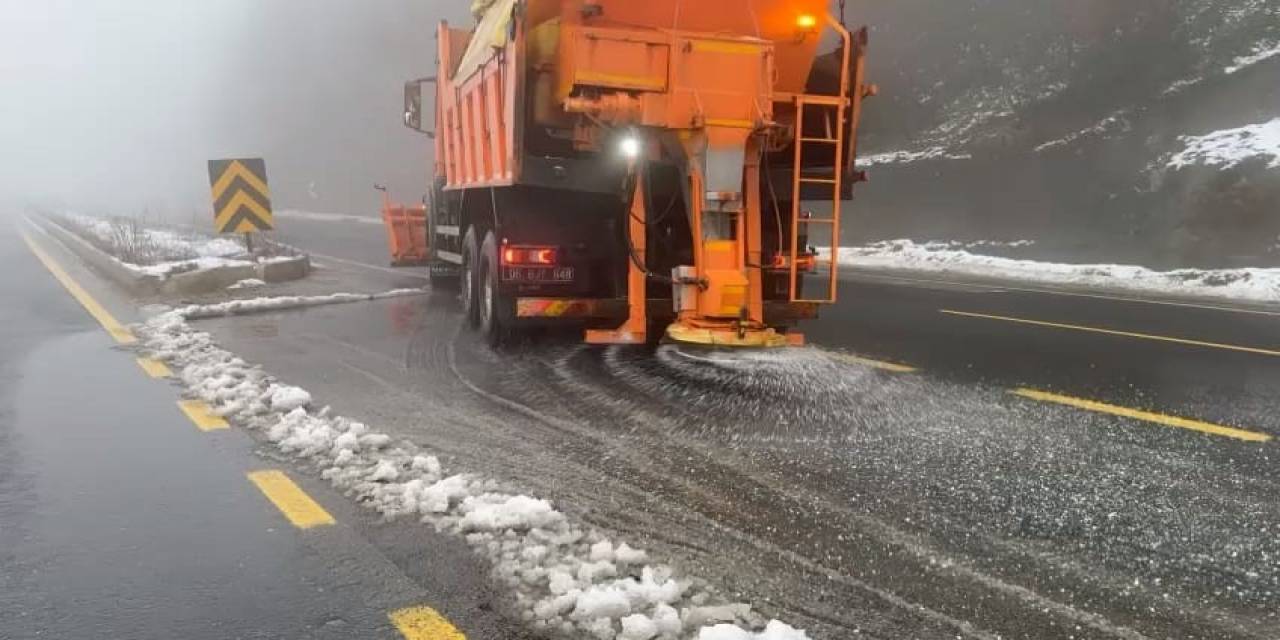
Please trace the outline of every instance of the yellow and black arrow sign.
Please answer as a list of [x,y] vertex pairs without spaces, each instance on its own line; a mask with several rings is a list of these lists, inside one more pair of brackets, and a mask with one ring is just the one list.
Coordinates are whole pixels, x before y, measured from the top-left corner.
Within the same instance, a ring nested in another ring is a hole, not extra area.
[[259,158],[212,160],[208,162],[216,229],[220,233],[247,233],[255,231],[269,231],[273,229],[273,219],[264,158]]

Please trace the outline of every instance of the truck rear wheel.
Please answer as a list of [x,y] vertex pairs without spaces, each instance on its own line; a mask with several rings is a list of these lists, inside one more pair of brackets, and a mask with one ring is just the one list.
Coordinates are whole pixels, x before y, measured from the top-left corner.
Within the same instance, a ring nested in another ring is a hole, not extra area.
[[509,310],[511,298],[501,293],[499,279],[500,271],[496,238],[492,232],[487,232],[480,253],[479,271],[477,280],[478,296],[478,321],[479,329],[490,344],[495,346],[504,342],[509,334],[511,320]]
[[469,227],[462,241],[462,263],[460,271],[460,294],[465,318],[467,325],[474,328],[479,325],[478,300],[479,293],[477,285],[479,266],[479,248],[475,234],[474,227]]

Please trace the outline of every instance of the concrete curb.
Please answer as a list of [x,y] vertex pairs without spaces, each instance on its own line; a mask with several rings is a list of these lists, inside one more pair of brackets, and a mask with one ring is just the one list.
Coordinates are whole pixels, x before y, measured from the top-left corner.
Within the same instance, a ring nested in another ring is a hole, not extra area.
[[137,272],[121,261],[94,246],[74,233],[48,218],[39,217],[29,219],[35,224],[90,266],[116,284],[132,294],[140,296],[155,295],[161,292],[165,280],[159,276]]
[[32,221],[92,267],[132,294],[138,296],[206,294],[224,290],[239,281],[256,278],[268,283],[286,282],[306,277],[311,271],[310,257],[304,254],[283,260],[253,264],[225,266],[174,274],[165,277],[139,272],[123,262],[103,251],[51,219],[42,217]]

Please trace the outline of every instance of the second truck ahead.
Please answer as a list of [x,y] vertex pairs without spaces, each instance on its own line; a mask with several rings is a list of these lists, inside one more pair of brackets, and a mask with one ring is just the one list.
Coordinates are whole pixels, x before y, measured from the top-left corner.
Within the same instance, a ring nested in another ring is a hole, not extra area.
[[[458,278],[467,319],[494,341],[527,324],[581,322],[589,343],[636,344],[659,338],[704,345],[764,347],[803,343],[793,326],[836,298],[841,204],[863,175],[853,170],[861,102],[876,91],[863,80],[866,29],[852,33],[827,12],[827,0],[555,0],[477,0],[473,30],[439,26],[437,76],[406,83],[405,124],[435,136],[434,183],[425,207],[427,237],[418,257],[430,266],[433,281]],[[434,123],[424,119],[424,84],[434,82]],[[818,55],[824,34],[835,36],[835,52]],[[830,245],[829,259],[819,260],[810,243]],[[801,201],[823,201],[818,214],[804,210]]]

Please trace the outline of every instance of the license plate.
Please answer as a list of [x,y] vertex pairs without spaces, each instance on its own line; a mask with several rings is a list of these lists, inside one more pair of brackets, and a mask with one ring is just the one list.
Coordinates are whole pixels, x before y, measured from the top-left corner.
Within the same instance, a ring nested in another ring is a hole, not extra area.
[[503,280],[511,282],[536,283],[557,283],[572,282],[574,278],[574,267],[516,267],[508,266],[503,269]]

